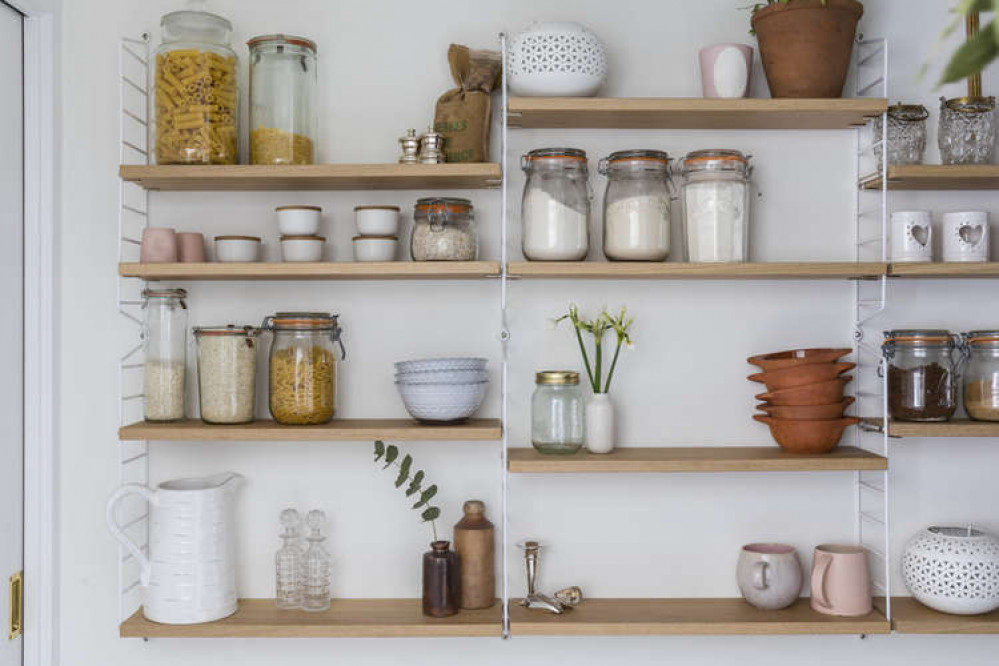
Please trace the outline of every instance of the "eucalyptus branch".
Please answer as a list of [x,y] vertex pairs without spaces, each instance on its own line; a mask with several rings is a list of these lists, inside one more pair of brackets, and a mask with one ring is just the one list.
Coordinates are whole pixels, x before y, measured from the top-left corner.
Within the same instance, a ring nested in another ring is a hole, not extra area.
[[374,462],[384,462],[383,470],[396,466],[399,470],[394,484],[396,488],[401,488],[409,480],[409,484],[405,491],[406,498],[420,493],[418,499],[410,508],[414,510],[422,509],[421,516],[422,521],[431,523],[434,541],[438,541],[435,519],[440,518],[441,512],[439,507],[430,505],[430,500],[438,493],[438,488],[435,484],[424,488],[425,471],[420,470],[411,476],[410,472],[414,461],[411,455],[407,454],[399,461],[399,449],[394,445],[385,445],[383,441],[379,440],[374,442]]

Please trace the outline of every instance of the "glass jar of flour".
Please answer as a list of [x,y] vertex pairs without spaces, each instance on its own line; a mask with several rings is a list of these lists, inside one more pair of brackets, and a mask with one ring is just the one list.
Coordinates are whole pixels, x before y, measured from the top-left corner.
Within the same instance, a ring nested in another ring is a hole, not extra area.
[[604,221],[603,250],[606,257],[611,260],[634,261],[662,261],[667,258],[670,248],[670,219],[671,199],[669,157],[665,152],[650,150],[629,150],[614,153],[600,162],[599,171],[608,178],[604,201]]
[[522,168],[527,175],[522,202],[522,248],[526,259],[534,261],[577,261],[585,258],[589,248],[590,194],[586,153],[581,150],[561,148],[532,150],[522,158]]
[[682,161],[682,197],[684,208],[684,230],[685,260],[692,262],[748,262],[749,200],[751,168],[749,164],[750,156],[734,150],[702,150],[689,153]]

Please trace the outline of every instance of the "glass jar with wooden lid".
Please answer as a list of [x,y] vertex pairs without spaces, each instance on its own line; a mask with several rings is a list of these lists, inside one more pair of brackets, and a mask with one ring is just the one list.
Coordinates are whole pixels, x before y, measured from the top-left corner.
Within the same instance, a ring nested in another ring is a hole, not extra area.
[[338,323],[338,315],[326,313],[282,312],[266,318],[260,328],[273,333],[269,356],[269,409],[276,422],[287,425],[321,424],[330,421],[335,413],[337,382],[337,363],[335,347],[340,346],[341,360],[345,358],[345,350],[341,338],[342,330]]
[[574,454],[582,447],[584,439],[584,425],[585,399],[579,383],[579,373],[572,371],[541,371],[536,374],[536,387],[532,399],[532,444],[537,451],[544,454]]

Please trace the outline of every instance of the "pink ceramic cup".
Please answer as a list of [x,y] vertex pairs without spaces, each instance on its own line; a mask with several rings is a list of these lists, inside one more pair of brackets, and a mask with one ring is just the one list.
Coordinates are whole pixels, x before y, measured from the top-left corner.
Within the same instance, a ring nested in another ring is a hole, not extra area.
[[811,583],[811,607],[820,613],[839,616],[863,616],[872,612],[871,588],[867,551],[863,548],[854,546],[828,545],[817,546],[814,552]]
[[724,43],[704,47],[699,52],[700,71],[702,84],[702,93],[704,98],[740,98],[749,96],[753,61],[753,48],[742,44]]
[[188,263],[200,263],[206,261],[205,242],[203,234],[195,232],[181,232],[176,234],[178,250],[178,261]]
[[140,262],[145,263],[173,263],[178,261],[178,246],[177,235],[174,229],[162,227],[146,227],[143,232],[140,251]]

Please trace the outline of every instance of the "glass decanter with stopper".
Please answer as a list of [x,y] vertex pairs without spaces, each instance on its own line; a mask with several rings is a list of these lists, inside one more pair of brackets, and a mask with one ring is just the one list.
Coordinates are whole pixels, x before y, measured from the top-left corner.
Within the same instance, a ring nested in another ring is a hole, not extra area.
[[303,605],[305,554],[300,543],[300,530],[302,521],[299,512],[293,509],[286,509],[280,513],[280,521],[284,531],[280,536],[283,542],[282,546],[275,555],[276,573],[276,604],[279,609],[288,610],[301,609]]
[[315,612],[326,611],[330,606],[330,557],[323,545],[325,538],[322,534],[321,529],[326,520],[324,511],[312,510],[307,514],[306,523],[311,531],[307,538],[309,545],[304,557],[304,577],[303,610]]

